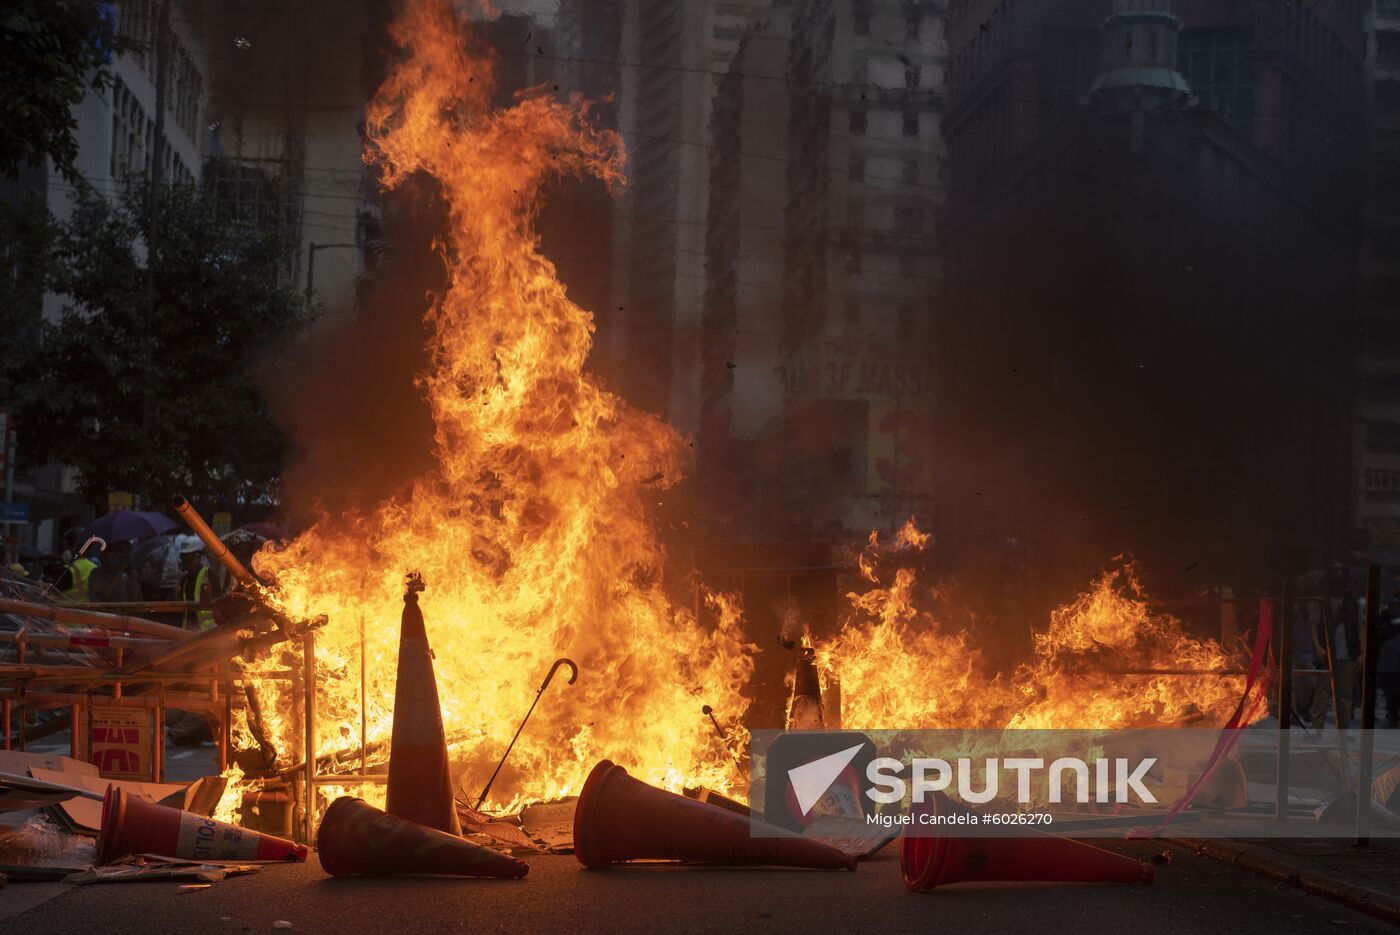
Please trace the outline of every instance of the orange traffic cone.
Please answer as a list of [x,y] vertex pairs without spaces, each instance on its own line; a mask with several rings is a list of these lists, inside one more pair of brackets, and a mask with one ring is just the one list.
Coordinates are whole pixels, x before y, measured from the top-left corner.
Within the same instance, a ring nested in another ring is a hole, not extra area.
[[104,797],[101,828],[96,848],[96,864],[103,865],[132,854],[148,854],[192,860],[225,861],[306,861],[307,848],[288,840],[233,826],[172,807],[157,804],[109,785]]
[[443,831],[423,826],[386,813],[357,798],[347,796],[336,799],[327,809],[321,821],[316,844],[322,868],[332,875],[402,875],[425,874],[507,878],[524,877],[530,868],[526,863]]
[[[971,881],[1151,883],[1156,875],[1152,865],[1068,838],[1029,829],[1026,837],[982,837],[914,836],[906,832],[901,840],[900,863],[904,881],[911,890],[927,891],[941,885]],[[924,803],[925,812],[940,815],[973,814],[941,793],[935,793],[932,800]]]
[[574,849],[581,864],[591,868],[634,859],[663,859],[696,861],[727,865],[763,865],[855,870],[856,858],[820,842],[801,837],[724,809],[653,787],[631,777],[625,769],[605,759],[595,766],[582,788],[574,817]]
[[401,631],[387,788],[386,809],[388,813],[431,828],[460,836],[460,826],[454,803],[444,732],[431,654],[417,595],[423,588],[421,577],[410,576],[401,619]]

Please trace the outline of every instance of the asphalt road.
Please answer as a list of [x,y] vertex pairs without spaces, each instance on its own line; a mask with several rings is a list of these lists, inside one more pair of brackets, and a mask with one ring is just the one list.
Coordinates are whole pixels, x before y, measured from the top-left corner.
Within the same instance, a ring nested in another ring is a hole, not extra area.
[[[314,858],[307,865],[280,865],[194,893],[179,894],[172,883],[97,885],[75,888],[0,924],[0,930],[28,935],[142,935],[271,932],[275,920],[287,920],[300,933],[400,935],[447,932],[766,932],[895,932],[936,929],[951,933],[1120,932],[1137,935],[1197,933],[1395,932],[1385,923],[1223,864],[1176,850],[1151,886],[967,884],[918,895],[903,889],[892,847],[856,872],[705,868],[653,865],[586,871],[571,857],[532,858],[530,876],[520,881],[426,879],[334,879],[324,876]],[[1142,842],[1114,846],[1145,859],[1163,846]]]

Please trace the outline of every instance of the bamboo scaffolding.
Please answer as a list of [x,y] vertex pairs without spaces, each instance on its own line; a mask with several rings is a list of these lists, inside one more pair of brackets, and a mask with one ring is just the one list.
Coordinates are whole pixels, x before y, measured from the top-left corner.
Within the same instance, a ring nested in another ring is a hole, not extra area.
[[193,634],[186,630],[137,617],[80,610],[67,606],[36,603],[0,598],[0,614],[14,614],[61,623],[80,624],[110,630],[130,632],[170,640],[182,641],[190,638]]

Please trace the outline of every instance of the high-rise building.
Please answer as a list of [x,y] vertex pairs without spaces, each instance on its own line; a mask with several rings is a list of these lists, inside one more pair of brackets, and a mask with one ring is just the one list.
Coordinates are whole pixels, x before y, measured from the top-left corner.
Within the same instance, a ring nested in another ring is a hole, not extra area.
[[944,4],[903,0],[793,0],[788,73],[792,98],[789,120],[783,320],[780,335],[785,401],[782,503],[792,520],[818,538],[838,539],[929,513],[934,445],[932,437],[933,392],[930,335],[941,268],[935,245],[943,191],[942,95],[945,59]]
[[1344,558],[1348,544],[1352,396],[1364,57],[1361,2],[1225,4],[1200,0],[952,0],[949,19],[948,210],[942,236],[950,286],[939,325],[939,516],[945,544],[968,565],[983,560],[990,577],[1009,577],[997,560],[1013,542],[1050,598],[1078,585],[1111,556],[1129,549],[1168,591],[1254,581]]
[[1355,514],[1374,556],[1388,562],[1400,561],[1400,1],[1374,0],[1368,18],[1368,73],[1370,113],[1370,161],[1366,248],[1363,258],[1363,345],[1357,449],[1359,479]]

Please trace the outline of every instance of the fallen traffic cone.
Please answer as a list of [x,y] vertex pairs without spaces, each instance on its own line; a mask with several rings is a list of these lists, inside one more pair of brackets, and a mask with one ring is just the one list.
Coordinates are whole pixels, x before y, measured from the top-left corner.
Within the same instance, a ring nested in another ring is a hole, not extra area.
[[96,847],[96,863],[101,866],[131,854],[147,854],[201,861],[306,861],[308,848],[285,839],[234,826],[172,807],[158,804],[109,785],[104,797],[101,828]]
[[437,829],[429,828],[384,812],[355,797],[337,798],[327,809],[320,824],[316,845],[322,868],[332,875],[445,875],[508,878],[520,878],[527,874],[529,866],[524,862]]
[[[914,891],[927,891],[943,884],[974,881],[1151,883],[1156,875],[1152,865],[1061,836],[1028,829],[1025,837],[983,837],[913,836],[906,831],[901,841],[900,866],[906,885]],[[937,792],[922,807],[929,813],[940,815],[976,814]]]
[[820,842],[808,839],[724,809],[656,788],[631,777],[624,768],[605,759],[595,766],[583,786],[576,808],[574,822],[574,850],[582,865],[592,868],[635,859],[687,860],[726,865],[762,865],[855,870],[856,858]]
[[459,836],[460,826],[454,803],[444,732],[433,666],[433,660],[417,595],[423,588],[422,578],[414,574],[409,577],[401,620],[401,630],[386,798],[386,812],[401,818]]

